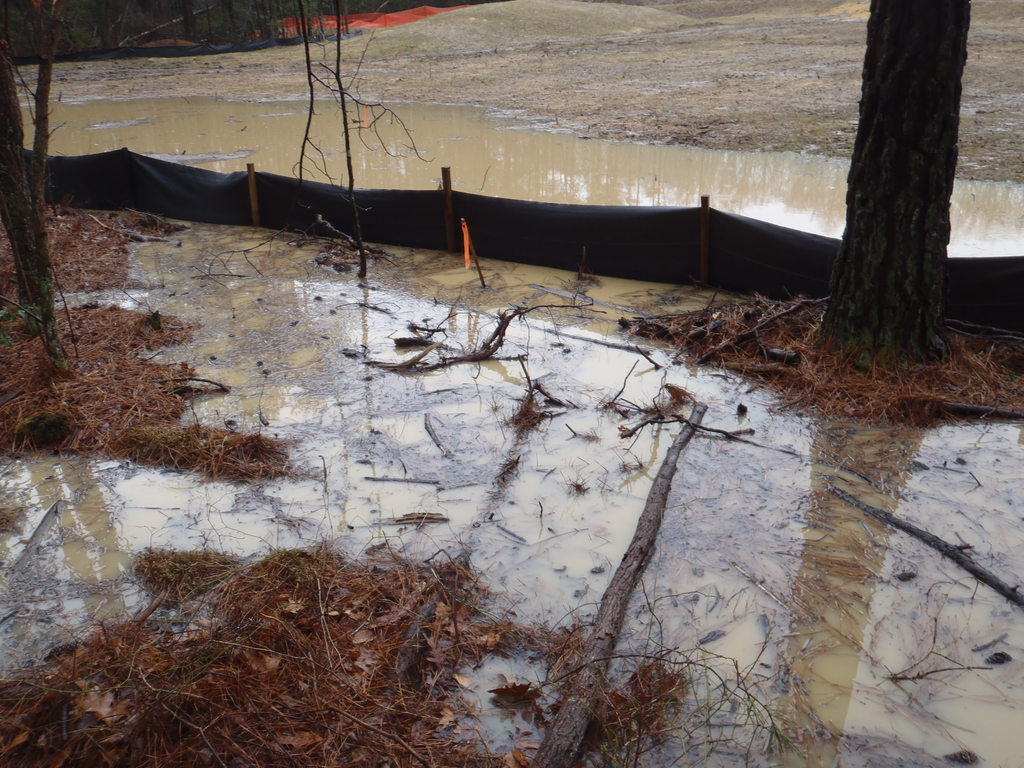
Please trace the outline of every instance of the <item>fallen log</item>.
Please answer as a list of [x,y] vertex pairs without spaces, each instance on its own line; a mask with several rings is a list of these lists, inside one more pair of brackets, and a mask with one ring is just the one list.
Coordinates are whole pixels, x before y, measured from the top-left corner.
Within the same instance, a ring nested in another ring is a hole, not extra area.
[[532,764],[534,768],[569,768],[574,765],[597,702],[604,688],[611,659],[615,651],[630,598],[645,568],[657,538],[679,457],[696,432],[696,428],[708,410],[706,405],[699,403],[694,406],[688,422],[671,445],[650,490],[632,540],[603,597],[586,646],[586,654],[577,672],[569,681],[559,710],[547,731]]
[[825,488],[831,493],[844,501],[887,525],[912,535],[961,567],[982,583],[990,587],[1009,601],[1024,608],[1024,596],[1018,586],[1011,586],[989,571],[981,566],[959,548],[943,540],[937,536],[887,512],[864,503],[852,495],[830,485]]

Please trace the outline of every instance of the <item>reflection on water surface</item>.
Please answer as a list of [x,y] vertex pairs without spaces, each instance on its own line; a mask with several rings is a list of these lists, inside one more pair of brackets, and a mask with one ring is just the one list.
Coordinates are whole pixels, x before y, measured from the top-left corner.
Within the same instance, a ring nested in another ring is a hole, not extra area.
[[[467,107],[397,104],[394,115],[364,115],[355,109],[351,119],[360,125],[367,116],[375,130],[360,130],[353,147],[356,184],[364,188],[429,189],[439,186],[442,165],[451,166],[457,190],[516,199],[607,205],[698,206],[701,194],[710,194],[713,207],[811,232],[840,237],[845,225],[846,164],[790,153],[741,153],[593,141],[558,132],[557,124],[527,125]],[[254,104],[207,99],[145,99],[128,102],[56,103],[51,124],[63,126],[53,136],[52,153],[77,155],[122,148],[224,172],[244,170],[247,161],[264,171],[293,176],[306,119],[304,102]],[[1024,187],[1005,184],[958,182],[952,202],[952,256],[1024,255]],[[321,104],[311,134],[315,150],[306,163],[305,176],[324,180],[323,168],[336,180],[344,173],[340,118],[334,106]]]

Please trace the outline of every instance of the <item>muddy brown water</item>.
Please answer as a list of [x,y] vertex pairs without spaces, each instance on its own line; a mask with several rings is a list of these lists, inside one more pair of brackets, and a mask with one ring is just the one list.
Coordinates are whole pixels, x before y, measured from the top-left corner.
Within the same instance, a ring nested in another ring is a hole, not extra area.
[[[620,390],[623,402],[649,402],[666,382],[683,387],[711,406],[705,424],[722,429],[752,428],[757,446],[701,437],[684,454],[644,589],[633,601],[626,633],[629,647],[653,654],[677,648],[687,652],[693,692],[674,739],[649,756],[650,764],[834,766],[946,765],[942,756],[969,749],[989,765],[1024,766],[1018,735],[1024,639],[1022,613],[914,540],[885,529],[830,494],[832,484],[955,542],[972,546],[976,559],[1011,583],[1024,582],[1024,502],[1018,489],[1024,434],[1018,424],[975,424],[926,430],[876,429],[826,422],[777,408],[772,397],[730,374],[672,364],[672,352],[644,344],[658,368],[616,334],[618,312],[604,305],[539,310],[513,327],[498,360],[416,376],[366,366],[366,360],[399,361],[390,338],[409,334],[407,325],[446,326],[451,349],[471,348],[494,326],[493,313],[514,303],[561,304],[565,301],[535,286],[573,290],[569,273],[484,260],[488,291],[450,255],[393,248],[393,260],[374,263],[369,287],[312,263],[313,253],[249,229],[195,225],[174,244],[152,243],[136,249],[137,276],[147,287],[100,297],[202,323],[192,344],[163,352],[162,359],[191,362],[202,376],[231,385],[231,393],[198,400],[189,419],[267,431],[290,441],[298,478],[249,487],[108,460],[64,456],[8,459],[0,475],[0,499],[31,510],[20,534],[0,536],[0,557],[9,569],[51,501],[64,499],[64,513],[21,573],[3,572],[0,643],[9,666],[75,637],[87,621],[136,610],[147,601],[130,576],[131,556],[145,546],[208,547],[247,555],[329,539],[354,555],[381,543],[421,560],[468,548],[488,584],[514,602],[520,618],[551,623],[590,618],[626,545],[674,428],[650,428],[625,441],[619,429],[636,421],[601,406]],[[507,674],[538,680],[544,672],[520,659],[465,670],[467,698],[478,705],[477,727],[496,751],[536,744],[537,734],[525,714],[503,710],[486,694]],[[590,298],[637,312],[660,313],[699,306],[710,297],[688,288],[605,279],[584,289]],[[526,372],[568,406],[548,405],[549,419],[521,442],[506,421],[526,389]],[[798,750],[765,757],[762,737],[742,715],[755,702],[772,708]],[[519,457],[519,470],[504,487],[495,480],[508,457]],[[420,524],[396,521],[409,513],[429,513],[444,521]],[[428,416],[449,457],[433,442],[424,425]],[[1007,664],[985,663],[995,650],[1010,654]]]
[[[475,108],[401,103],[391,113],[353,109],[352,124],[373,128],[355,131],[354,160],[357,187],[389,189],[432,189],[439,185],[442,165],[452,166],[455,188],[468,192],[518,199],[603,205],[674,206],[698,205],[702,194],[708,194],[714,207],[810,232],[839,237],[845,225],[845,163],[794,153],[742,153],[584,140],[545,120],[530,124]],[[144,99],[121,102],[95,101],[56,104],[51,120],[60,127],[53,136],[52,152],[74,156],[126,147],[134,151],[223,172],[243,170],[250,161],[260,170],[286,175],[297,174],[298,144],[305,128],[306,106],[303,102],[252,103],[204,98]],[[1024,186],[1001,183],[957,182],[952,204],[953,235],[949,253],[955,256],[1024,255]],[[328,102],[319,104],[311,135],[314,145],[303,172],[313,179],[345,179],[339,110]]]

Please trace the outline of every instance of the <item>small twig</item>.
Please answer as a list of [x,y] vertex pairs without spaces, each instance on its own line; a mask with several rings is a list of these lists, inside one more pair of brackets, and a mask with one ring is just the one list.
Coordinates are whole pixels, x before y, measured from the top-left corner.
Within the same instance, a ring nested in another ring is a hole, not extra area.
[[534,383],[534,388],[545,397],[547,401],[551,404],[566,408],[577,408],[576,404],[566,401],[554,396],[538,381]]
[[653,365],[656,370],[660,370],[662,366],[655,361],[650,355],[639,346],[635,346],[635,351],[641,355],[646,359]]
[[173,382],[196,381],[194,382],[206,383],[216,387],[225,393],[230,393],[230,387],[222,383],[207,379],[198,377],[176,377],[167,381]]
[[163,704],[163,708],[172,716],[180,720],[188,726],[196,730],[204,741],[211,754],[216,760],[222,768],[230,768],[219,755],[205,734],[205,729],[192,721],[181,713],[170,708],[167,704]]
[[333,711],[342,718],[348,719],[365,728],[370,731],[393,741],[403,748],[409,755],[426,768],[436,768],[424,758],[409,744],[396,734],[390,733],[374,726],[355,716],[350,712],[341,710],[335,707],[327,706]]
[[168,590],[166,589],[159,594],[153,597],[149,604],[135,620],[138,625],[143,625],[160,606],[166,599],[168,595]]
[[378,477],[368,476],[364,476],[363,480],[378,482],[388,482],[432,485],[436,487],[440,490],[441,486],[440,481],[428,479],[410,478]]
[[605,401],[609,405],[616,402],[618,398],[622,395],[627,385],[629,377],[631,376],[638,363],[635,362],[625,377],[622,385],[619,391],[611,398]]
[[424,413],[424,419],[425,429],[432,440],[441,452],[444,458],[453,458],[453,454],[442,442],[433,427],[430,413]]
[[899,681],[915,681],[925,679],[929,679],[931,675],[949,671],[989,670],[993,667],[983,666],[955,666],[926,671],[909,676],[900,674],[888,675],[886,679],[894,682]]
[[748,572],[736,563],[730,561],[729,565],[735,569],[756,587],[783,607],[787,607],[787,603],[780,597],[769,590],[764,586],[763,582]]
[[513,532],[500,524],[496,524],[496,528],[514,539],[524,544],[528,543],[526,539],[519,535]]
[[17,302],[7,297],[0,294],[0,300],[9,303],[22,311],[34,320],[41,325],[43,325],[42,319],[27,309]]

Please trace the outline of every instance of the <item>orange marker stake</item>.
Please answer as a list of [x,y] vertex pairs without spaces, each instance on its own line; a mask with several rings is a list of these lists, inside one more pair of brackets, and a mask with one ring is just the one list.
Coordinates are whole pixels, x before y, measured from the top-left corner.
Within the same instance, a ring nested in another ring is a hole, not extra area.
[[469,269],[471,265],[470,256],[470,240],[468,226],[465,219],[461,219],[461,223],[463,235],[464,249],[465,269]]

